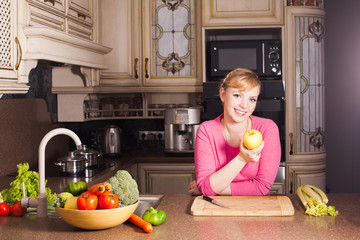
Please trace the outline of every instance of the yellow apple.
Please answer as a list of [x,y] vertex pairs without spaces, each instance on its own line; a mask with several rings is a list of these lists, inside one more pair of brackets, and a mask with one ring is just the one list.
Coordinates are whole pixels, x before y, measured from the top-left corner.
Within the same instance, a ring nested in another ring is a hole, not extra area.
[[251,150],[256,148],[260,146],[262,142],[263,138],[261,133],[257,130],[253,129],[246,131],[243,137],[243,142],[244,146]]

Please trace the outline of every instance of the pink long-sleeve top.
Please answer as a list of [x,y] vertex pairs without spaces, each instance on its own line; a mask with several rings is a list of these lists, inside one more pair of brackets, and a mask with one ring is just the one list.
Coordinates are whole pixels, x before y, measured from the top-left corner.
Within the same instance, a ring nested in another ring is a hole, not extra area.
[[[261,132],[263,136],[264,146],[261,153],[261,157],[258,162],[248,162],[244,167],[237,175],[231,183],[231,192],[233,196],[238,196],[245,195],[249,196],[260,195],[268,195],[278,172],[281,156],[281,149],[278,126],[271,120],[254,116],[250,116],[252,123],[252,128]],[[232,147],[227,143],[223,133],[221,122],[221,118],[224,118],[222,114],[213,120],[203,122],[198,128],[196,136],[194,158],[195,156],[195,167],[197,183],[199,190],[205,195],[210,196],[220,194],[213,190],[210,184],[210,176],[224,166],[236,156],[240,152],[240,147]]]

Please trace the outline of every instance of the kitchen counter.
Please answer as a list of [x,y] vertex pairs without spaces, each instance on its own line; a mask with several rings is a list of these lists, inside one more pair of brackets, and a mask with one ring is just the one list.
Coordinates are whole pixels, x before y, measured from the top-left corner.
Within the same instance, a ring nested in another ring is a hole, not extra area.
[[[318,217],[311,217],[304,214],[304,208],[296,194],[289,195],[295,209],[295,215],[288,217],[197,217],[190,215],[190,209],[195,197],[188,194],[165,194],[158,208],[165,210],[167,214],[167,220],[163,225],[154,227],[153,232],[149,234],[127,222],[111,229],[96,231],[87,231],[76,228],[66,223],[54,212],[47,217],[42,219],[33,214],[28,214],[23,217],[0,217],[0,239],[84,239],[88,238],[95,239],[226,239],[260,239],[264,238],[271,239],[360,239],[360,194],[328,194],[330,205],[334,205],[341,215],[335,217],[328,216]],[[119,169],[125,169],[134,163],[155,162],[192,162],[194,158],[187,156],[175,157],[166,156],[162,153],[151,152],[147,154],[135,153],[116,159],[100,159],[108,163],[105,170],[90,178],[76,178],[56,176],[52,177],[46,177],[48,186],[55,192],[59,193],[67,183],[76,180],[85,180],[90,185],[106,180],[110,177]],[[9,188],[9,184],[16,177],[2,176],[0,180],[0,189]]]
[[197,217],[190,215],[190,207],[195,197],[185,194],[165,194],[159,208],[167,212],[167,220],[163,225],[155,226],[151,234],[145,233],[139,228],[127,222],[111,229],[95,231],[88,231],[79,229],[67,224],[59,216],[50,215],[46,218],[40,219],[35,215],[27,215],[21,218],[15,217],[0,217],[0,239],[6,239],[128,239],[240,239],[353,239],[360,239],[360,194],[328,194],[331,205],[335,205],[340,214],[336,217],[327,216],[319,217],[311,217],[304,214],[304,209],[296,195],[289,195],[295,209],[295,215],[288,217]]

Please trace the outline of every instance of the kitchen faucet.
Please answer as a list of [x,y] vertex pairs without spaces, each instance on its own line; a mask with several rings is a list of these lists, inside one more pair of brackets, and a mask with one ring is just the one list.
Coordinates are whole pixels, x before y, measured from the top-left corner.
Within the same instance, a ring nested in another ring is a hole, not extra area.
[[47,204],[47,197],[45,191],[45,149],[48,142],[54,136],[62,134],[67,135],[73,139],[76,145],[77,149],[80,149],[82,143],[78,136],[72,131],[68,129],[64,128],[57,128],[47,133],[40,142],[38,155],[39,175],[39,192],[38,197],[34,198],[30,197],[23,197],[21,201],[21,206],[25,208],[32,207],[37,208],[37,217],[47,217],[48,213]]

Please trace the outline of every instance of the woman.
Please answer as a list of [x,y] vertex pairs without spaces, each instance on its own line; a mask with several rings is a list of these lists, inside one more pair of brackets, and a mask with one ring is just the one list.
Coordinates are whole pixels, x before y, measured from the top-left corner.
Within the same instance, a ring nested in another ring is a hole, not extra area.
[[[261,84],[256,74],[250,70],[239,68],[229,73],[223,81],[220,87],[220,97],[225,111],[216,119],[204,122],[200,125],[197,131],[194,156],[195,158],[196,182],[194,181],[189,184],[189,192],[195,195],[201,194],[206,195],[268,195],[277,173],[281,156],[281,150],[278,127],[272,120],[258,117],[252,115],[255,109],[260,91]],[[247,130],[255,129],[261,132],[263,136],[263,142],[257,149],[249,150],[244,146],[242,137]]]

